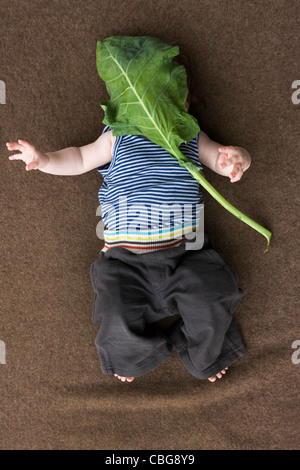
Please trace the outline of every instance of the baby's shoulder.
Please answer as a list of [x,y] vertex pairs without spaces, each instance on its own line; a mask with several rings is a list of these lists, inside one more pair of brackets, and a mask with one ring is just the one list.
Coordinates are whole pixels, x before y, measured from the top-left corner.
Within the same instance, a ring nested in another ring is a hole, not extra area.
[[113,148],[114,145],[116,140],[116,136],[113,136],[112,131],[108,131],[111,132],[111,147]]
[[113,147],[114,145],[116,140],[116,136],[113,136],[112,131],[110,128],[109,130],[108,130],[102,134],[102,139],[105,139],[105,142],[109,143],[111,153],[112,155]]

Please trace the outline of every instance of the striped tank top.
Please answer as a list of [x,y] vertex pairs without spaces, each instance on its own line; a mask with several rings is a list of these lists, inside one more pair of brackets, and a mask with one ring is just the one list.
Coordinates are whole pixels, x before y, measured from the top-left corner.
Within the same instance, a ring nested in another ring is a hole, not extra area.
[[[102,218],[105,228],[103,233],[104,241],[103,251],[116,246],[122,247],[138,253],[176,246],[186,239],[186,235],[197,230],[203,207],[203,202],[199,184],[186,169],[180,166],[177,159],[161,147],[143,136],[131,135],[117,136],[112,152],[111,162],[96,169],[103,177],[103,181],[98,193]],[[187,144],[182,143],[179,148],[181,152],[202,169],[198,156],[198,149],[197,145],[199,134]],[[109,131],[110,127],[106,125],[102,133]]]

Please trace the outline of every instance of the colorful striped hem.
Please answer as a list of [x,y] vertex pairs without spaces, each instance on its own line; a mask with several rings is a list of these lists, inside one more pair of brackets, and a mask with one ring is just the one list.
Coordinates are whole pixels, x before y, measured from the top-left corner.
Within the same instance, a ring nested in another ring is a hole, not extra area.
[[124,248],[135,253],[142,253],[174,247],[181,244],[186,239],[185,235],[190,234],[195,232],[199,226],[199,222],[194,222],[192,223],[184,224],[179,227],[171,227],[151,230],[135,231],[128,231],[124,230],[118,231],[104,230],[104,240],[105,242],[102,251],[106,251],[114,247],[119,247]]

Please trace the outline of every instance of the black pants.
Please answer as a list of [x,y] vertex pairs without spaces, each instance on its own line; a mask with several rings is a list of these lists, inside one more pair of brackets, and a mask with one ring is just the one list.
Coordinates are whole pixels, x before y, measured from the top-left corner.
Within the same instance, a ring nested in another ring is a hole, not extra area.
[[[129,377],[134,377],[144,374],[157,366],[170,356],[174,345],[188,371],[198,378],[205,379],[214,375],[245,354],[245,347],[233,315],[242,295],[234,272],[226,266],[219,254],[206,243],[201,250],[187,250],[184,241],[180,246],[141,254],[135,254],[123,248],[116,247],[101,253],[100,257],[91,266],[91,278],[94,291],[93,322],[101,325],[95,341],[104,374],[116,374]],[[162,321],[170,320],[170,326],[161,327]]]

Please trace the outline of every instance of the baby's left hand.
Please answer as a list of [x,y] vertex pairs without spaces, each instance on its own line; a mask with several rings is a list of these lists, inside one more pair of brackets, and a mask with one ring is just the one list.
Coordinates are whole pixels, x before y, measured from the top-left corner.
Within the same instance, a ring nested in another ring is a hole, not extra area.
[[219,148],[219,155],[216,164],[218,168],[220,174],[224,175],[229,177],[231,182],[236,182],[240,180],[244,173],[250,166],[251,162],[251,158],[249,152],[245,149],[241,147],[228,146],[224,146]]

